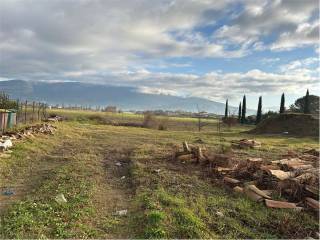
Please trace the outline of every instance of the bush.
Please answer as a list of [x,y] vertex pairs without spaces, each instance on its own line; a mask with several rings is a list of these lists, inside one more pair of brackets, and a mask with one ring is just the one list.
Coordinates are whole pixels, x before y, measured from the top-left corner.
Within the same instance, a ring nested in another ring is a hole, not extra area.
[[154,117],[152,113],[150,112],[145,112],[144,114],[143,127],[147,128],[151,128],[154,121]]

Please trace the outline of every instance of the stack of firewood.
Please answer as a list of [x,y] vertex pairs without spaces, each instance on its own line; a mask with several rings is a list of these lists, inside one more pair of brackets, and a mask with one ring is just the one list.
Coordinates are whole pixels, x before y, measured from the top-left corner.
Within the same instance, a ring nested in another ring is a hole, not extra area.
[[[187,142],[183,142],[183,151],[174,151],[174,159],[184,162],[206,163],[209,167],[211,175],[220,180],[227,186],[232,187],[235,192],[241,192],[251,199],[257,202],[265,202],[266,206],[274,208],[292,208],[301,209],[305,207],[319,210],[319,152],[316,150],[310,150],[306,151],[301,154],[290,152],[285,155],[285,159],[274,161],[265,161],[261,158],[249,158],[245,161],[237,159],[230,155],[212,153],[198,146],[189,146]],[[272,200],[272,194],[277,194],[277,198],[280,197],[288,200],[286,201],[277,201]],[[254,141],[241,141],[239,142],[249,142],[250,148],[256,146],[262,145]],[[300,203],[288,202],[288,201],[294,201]]]

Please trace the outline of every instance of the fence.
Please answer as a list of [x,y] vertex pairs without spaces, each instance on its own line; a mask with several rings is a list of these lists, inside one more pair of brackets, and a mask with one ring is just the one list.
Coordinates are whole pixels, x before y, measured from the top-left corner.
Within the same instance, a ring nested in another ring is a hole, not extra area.
[[0,92],[0,130],[2,133],[9,129],[14,127],[18,124],[27,124],[42,121],[47,118],[47,104],[39,102],[31,101],[10,100],[8,96]]
[[47,104],[33,101],[34,102],[22,101],[17,101],[17,107],[16,111],[17,115],[17,124],[21,123],[24,124],[36,122],[41,121],[47,118]]

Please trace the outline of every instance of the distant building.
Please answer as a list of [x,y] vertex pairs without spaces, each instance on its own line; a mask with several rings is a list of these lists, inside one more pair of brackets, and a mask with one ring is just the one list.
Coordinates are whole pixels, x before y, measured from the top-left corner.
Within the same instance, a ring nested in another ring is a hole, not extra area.
[[109,112],[116,113],[117,111],[117,107],[115,106],[108,106],[105,108],[105,112]]

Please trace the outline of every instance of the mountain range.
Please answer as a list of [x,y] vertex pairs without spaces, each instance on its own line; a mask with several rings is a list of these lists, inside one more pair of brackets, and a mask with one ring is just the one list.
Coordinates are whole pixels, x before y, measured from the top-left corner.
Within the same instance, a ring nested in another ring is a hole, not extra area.
[[[159,109],[166,110],[180,110],[194,112],[198,111],[197,105],[201,111],[205,111],[217,114],[224,114],[225,108],[225,104],[198,97],[183,97],[159,94],[150,94],[139,92],[137,88],[131,87],[103,85],[78,82],[57,82],[35,81],[11,80],[6,81],[0,81],[0,91],[6,92],[11,98],[15,99],[46,102],[52,105],[58,104],[84,106],[105,106],[109,105],[116,106],[123,110],[155,110]],[[229,109],[230,113],[237,114],[239,108],[230,106]],[[247,110],[248,114],[254,114],[253,110]]]

